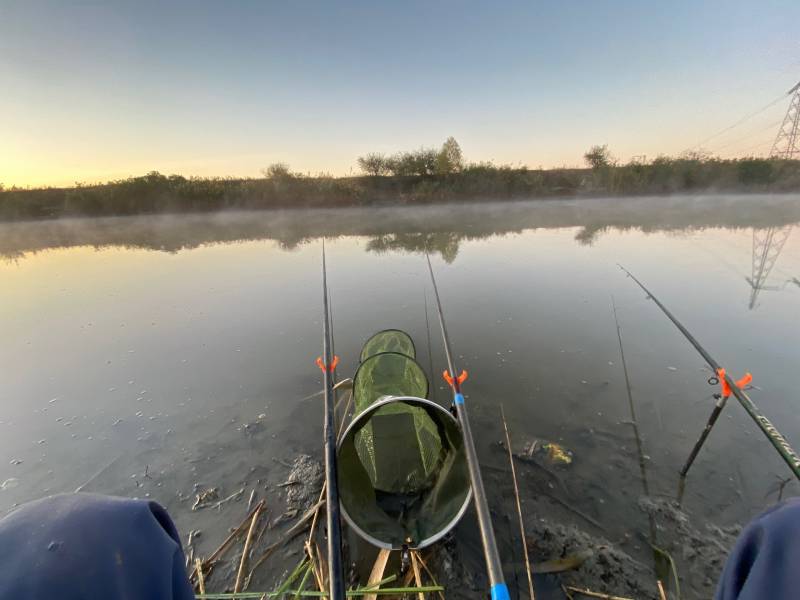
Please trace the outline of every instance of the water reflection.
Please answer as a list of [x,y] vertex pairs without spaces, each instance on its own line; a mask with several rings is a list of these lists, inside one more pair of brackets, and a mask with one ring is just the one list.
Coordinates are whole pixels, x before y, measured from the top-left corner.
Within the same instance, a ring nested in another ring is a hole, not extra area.
[[[607,232],[636,230],[648,233],[678,231],[694,231],[715,227],[774,231],[768,251],[778,255],[784,243],[778,243],[784,231],[800,221],[800,203],[797,196],[739,196],[587,199],[451,205],[404,208],[356,208],[329,210],[274,211],[60,220],[0,224],[0,256],[10,261],[41,250],[78,246],[142,248],[172,253],[205,245],[253,240],[274,240],[284,250],[293,250],[302,244],[321,237],[362,236],[370,238],[369,249],[376,252],[392,250],[422,251],[426,248],[451,262],[457,257],[461,242],[536,229],[579,228],[574,238],[581,244],[591,245]],[[756,265],[756,249],[754,240],[753,291],[761,290],[771,267],[769,259]]]
[[[640,431],[625,354],[621,328],[619,322],[616,304],[612,295],[612,307],[616,329],[620,358],[624,376],[630,419],[629,424],[633,431],[644,499],[651,497],[651,487],[649,483],[646,464],[647,460]],[[665,552],[658,547],[658,530],[655,515],[651,512],[647,512],[648,524],[649,544],[652,551],[654,571],[659,581],[668,587],[671,562]]]
[[752,311],[757,305],[758,295],[762,290],[777,291],[784,289],[788,281],[784,281],[781,285],[768,285],[768,279],[791,233],[793,225],[781,227],[772,227],[765,229],[753,229],[752,254],[752,260],[751,275],[745,279],[751,287],[749,307]]
[[366,247],[368,251],[379,253],[390,251],[403,250],[407,252],[425,253],[439,253],[447,263],[452,263],[458,255],[460,235],[452,232],[447,233],[408,233],[383,235],[371,238],[368,242]]

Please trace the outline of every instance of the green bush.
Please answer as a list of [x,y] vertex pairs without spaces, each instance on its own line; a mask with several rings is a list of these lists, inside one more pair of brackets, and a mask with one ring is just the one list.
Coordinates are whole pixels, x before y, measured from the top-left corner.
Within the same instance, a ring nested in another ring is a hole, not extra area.
[[743,159],[738,164],[738,180],[744,185],[757,184],[764,185],[769,184],[772,180],[773,170],[773,166],[771,161],[764,159]]

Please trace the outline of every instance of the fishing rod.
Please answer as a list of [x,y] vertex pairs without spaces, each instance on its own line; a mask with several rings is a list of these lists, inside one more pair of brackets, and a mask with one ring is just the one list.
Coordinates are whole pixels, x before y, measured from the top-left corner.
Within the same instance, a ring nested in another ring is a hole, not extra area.
[[795,476],[800,480],[800,458],[785,439],[774,426],[759,410],[742,388],[751,380],[752,376],[748,374],[737,382],[733,380],[715,359],[702,347],[698,341],[677,319],[633,274],[618,263],[619,268],[623,270],[647,295],[653,301],[681,332],[705,360],[716,376],[708,381],[714,383],[715,378],[721,385],[722,391],[703,431],[681,472],[682,479],[685,476],[723,409],[730,394],[734,395],[790,468]]
[[429,256],[426,251],[426,257],[437,306],[438,315],[448,367],[443,375],[453,391],[453,403],[462,432],[467,462],[475,504],[489,582],[492,600],[509,600],[509,593],[503,574],[487,500],[463,395],[460,387],[467,377],[467,372],[462,370],[459,374],[456,368],[450,344],[437,285]]
[[339,358],[333,354],[333,342],[330,324],[329,299],[327,284],[325,244],[323,238],[322,251],[323,316],[323,355],[315,362],[323,373],[324,395],[324,445],[325,467],[327,543],[327,556],[330,600],[345,600],[345,592],[342,563],[341,528],[337,473],[336,448],[336,432],[334,422],[334,409],[335,403],[333,377]]

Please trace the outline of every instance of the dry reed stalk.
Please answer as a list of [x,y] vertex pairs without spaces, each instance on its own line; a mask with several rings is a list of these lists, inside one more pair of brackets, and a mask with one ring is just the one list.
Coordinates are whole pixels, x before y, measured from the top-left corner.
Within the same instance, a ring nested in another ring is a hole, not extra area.
[[[433,585],[438,586],[438,582],[422,557],[421,553],[417,551],[417,558],[418,560],[429,577]],[[441,600],[445,600],[444,592],[438,592]]]
[[[319,569],[320,575],[322,582],[322,587],[321,591],[324,592],[328,587],[328,581],[327,577],[328,572],[328,568],[326,560],[320,549],[319,545],[315,541],[313,545],[317,558],[319,562]],[[322,599],[327,599],[328,595],[324,595]]]
[[[381,549],[377,556],[369,577],[368,582],[366,587],[374,587],[382,581],[385,570],[391,551],[386,549]],[[372,593],[364,596],[364,600],[377,600],[377,594]]]
[[206,593],[203,571],[201,559],[197,558],[195,560],[195,570],[197,574],[198,584],[198,589],[201,595]]
[[[207,505],[221,510],[221,506],[226,503],[241,496],[244,492],[246,488],[241,488],[240,490],[217,502],[213,504]],[[201,506],[197,508],[203,508]]]
[[[343,388],[347,389],[347,386],[352,386],[352,381],[349,377],[340,381],[334,385],[333,389],[336,390]],[[320,390],[309,395],[297,401],[298,402],[303,402],[324,394],[324,390]]]
[[570,592],[604,600],[633,600],[630,598],[618,596],[597,592],[592,591],[587,589],[583,589],[571,586],[565,586],[564,589]]
[[667,600],[667,596],[662,583],[661,580],[657,580],[657,584],[660,597],[661,600]]
[[300,533],[303,529],[307,521],[311,519],[322,503],[319,502],[307,511],[303,517],[288,530],[284,533],[282,537],[268,547],[257,561],[253,564],[247,578],[247,582],[251,579],[256,568],[262,564],[276,549]]
[[246,536],[241,559],[234,586],[233,592],[235,593],[239,592],[242,581],[242,577],[246,564],[251,541],[263,504],[262,502],[255,510]]
[[341,440],[342,436],[345,429],[344,425],[353,399],[353,392],[351,388],[348,393],[344,411],[343,410],[341,421],[339,424],[339,427],[337,437],[337,445]]
[[[417,587],[422,587],[422,583],[420,571],[416,551],[411,551],[410,554],[415,583]],[[423,592],[418,592],[418,600],[425,600]]]
[[[227,549],[231,544],[243,531],[252,518],[253,514],[263,506],[265,501],[261,500],[256,506],[245,518],[242,522],[222,543],[202,564],[204,569],[208,569],[209,565],[219,558]],[[197,574],[197,569],[195,569],[191,575],[189,580],[193,580]]]
[[319,571],[315,554],[310,542],[306,541],[304,544],[305,550],[311,564],[312,572],[316,582],[317,587],[320,592],[324,592],[324,583],[323,578]]
[[522,545],[524,554],[525,565],[529,589],[529,593],[531,600],[535,600],[532,575],[529,558],[526,537],[521,508],[521,503],[512,450],[510,436],[505,418],[503,405],[501,404],[501,413],[505,434],[507,448],[513,483]]
[[324,482],[317,503],[317,507],[315,511],[313,516],[308,538],[308,542],[310,543],[314,535],[316,530],[316,526],[321,507],[324,505],[324,502],[326,490],[326,483],[328,482]]

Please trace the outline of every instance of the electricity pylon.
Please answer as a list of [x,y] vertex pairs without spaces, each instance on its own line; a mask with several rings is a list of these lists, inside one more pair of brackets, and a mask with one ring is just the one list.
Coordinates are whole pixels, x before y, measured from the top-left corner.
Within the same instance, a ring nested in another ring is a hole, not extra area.
[[786,94],[792,96],[788,110],[773,144],[770,154],[770,158],[792,159],[796,157],[800,158],[800,147],[798,147],[798,139],[800,132],[800,82]]

